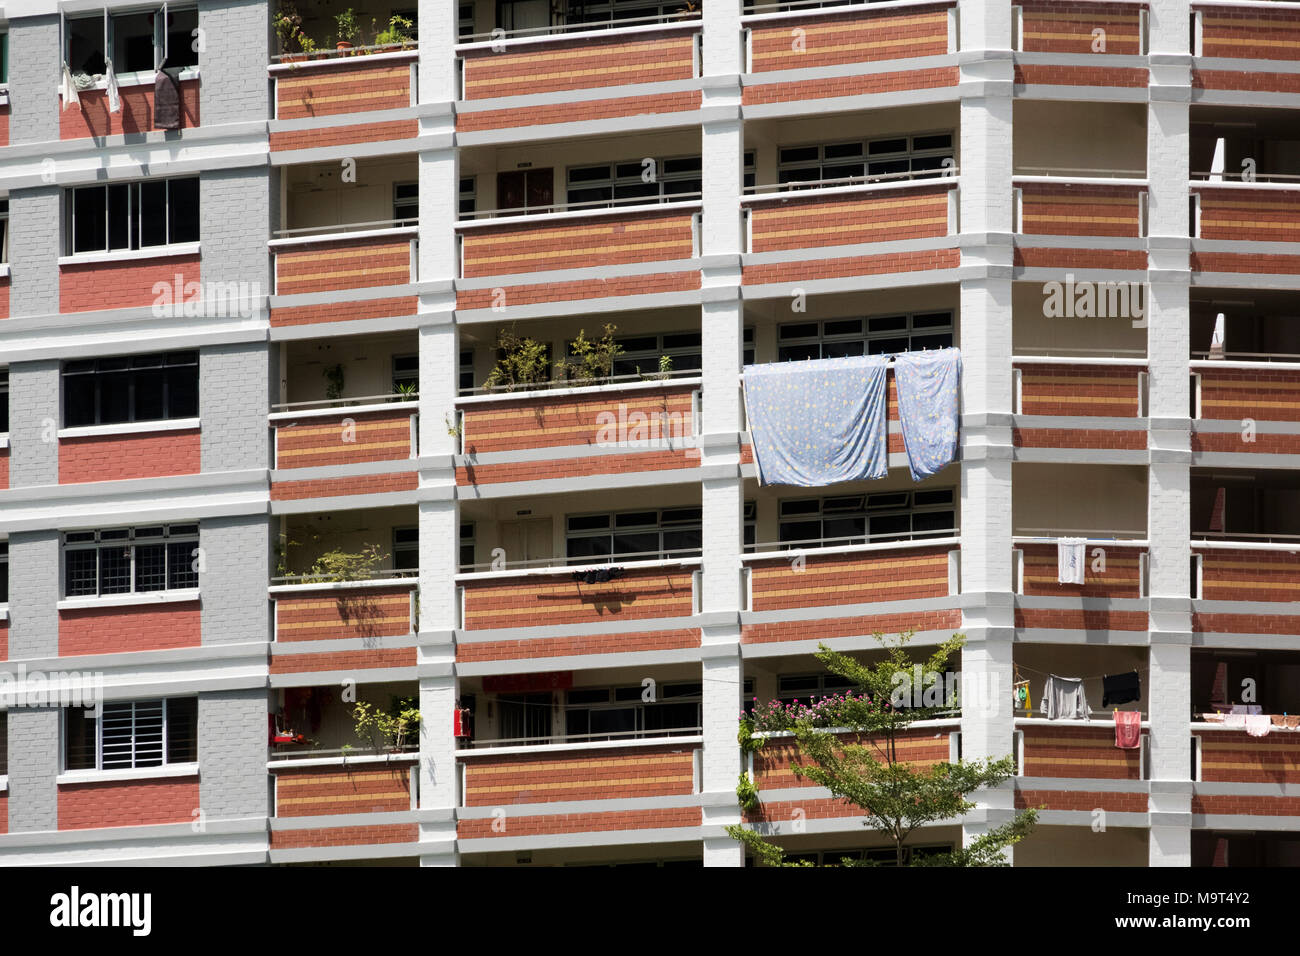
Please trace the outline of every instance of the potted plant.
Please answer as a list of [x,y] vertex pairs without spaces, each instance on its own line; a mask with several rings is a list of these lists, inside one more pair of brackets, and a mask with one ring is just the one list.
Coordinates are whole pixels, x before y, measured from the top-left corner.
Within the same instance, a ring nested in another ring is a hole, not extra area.
[[414,697],[394,698],[389,711],[383,711],[378,706],[363,701],[356,704],[353,713],[355,723],[354,732],[362,740],[369,739],[376,754],[386,747],[388,753],[401,753],[409,735],[417,731],[421,717]]
[[379,47],[398,46],[406,50],[415,39],[409,32],[413,26],[413,21],[395,14],[390,17],[386,28],[375,32],[374,45]]
[[337,38],[336,49],[340,51],[351,50],[361,31],[359,21],[353,8],[348,8],[335,16],[337,28]]
[[316,43],[302,31],[302,18],[292,0],[282,0],[273,21],[279,44],[282,62],[295,62],[307,59],[316,51]]

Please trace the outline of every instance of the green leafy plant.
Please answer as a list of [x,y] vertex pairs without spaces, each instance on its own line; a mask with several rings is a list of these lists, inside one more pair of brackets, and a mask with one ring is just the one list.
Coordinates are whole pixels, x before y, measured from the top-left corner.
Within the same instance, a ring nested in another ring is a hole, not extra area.
[[289,54],[296,51],[306,55],[316,51],[316,43],[302,31],[302,18],[292,0],[282,0],[273,21],[279,44],[281,54]]
[[739,776],[736,792],[738,802],[742,810],[748,811],[756,809],[759,805],[759,800],[757,788],[747,773],[742,772]]
[[737,738],[742,754],[747,756],[761,748],[767,740],[763,737],[754,735],[755,723],[753,719],[746,716],[742,716]]
[[518,336],[512,328],[498,331],[496,346],[499,360],[485,380],[484,385],[489,389],[512,391],[534,387],[547,383],[550,378],[550,349],[549,344]]
[[[409,33],[415,24],[410,20],[395,14],[390,17],[386,28],[375,31],[374,46],[385,46],[400,45],[404,47],[413,42],[415,38]],[[376,24],[372,19],[372,28]]]
[[448,435],[459,438],[463,432],[463,428],[462,423],[458,420],[453,420],[449,414],[444,414],[444,422],[446,426]]
[[334,548],[321,553],[305,571],[297,571],[290,557],[290,550],[309,544],[313,545],[325,540],[326,536],[314,526],[298,526],[278,535],[275,546],[277,577],[293,578],[299,583],[322,583],[354,581],[371,579],[389,556],[379,544],[366,544],[358,551],[350,551]]
[[345,387],[345,370],[343,364],[336,364],[326,367],[321,371],[326,383],[325,397],[330,400],[336,400],[341,398]]
[[335,15],[337,30],[337,39],[340,44],[353,45],[361,34],[360,22],[353,8],[348,8],[344,11]]
[[614,359],[625,350],[614,338],[617,328],[614,324],[605,324],[601,339],[586,338],[585,329],[581,330],[576,338],[569,343],[569,358],[557,364],[563,378],[571,381],[592,382],[603,380],[612,377]]
[[[955,701],[930,701],[925,691],[943,679],[949,658],[964,645],[964,635],[954,634],[923,661],[914,661],[905,649],[913,634],[909,630],[888,641],[882,633],[874,636],[885,652],[882,660],[869,665],[820,645],[816,658],[826,669],[862,690],[860,694],[836,695],[828,707],[819,701],[789,709],[755,708],[749,733],[789,717],[801,761],[791,765],[791,771],[865,811],[865,824],[893,839],[897,865],[954,866],[1005,866],[1004,850],[1023,839],[1033,827],[1038,811],[1029,808],[958,850],[921,857],[910,853],[906,840],[918,828],[958,818],[975,806],[965,796],[982,788],[996,786],[1016,773],[1013,756],[992,760],[963,760],[919,766],[898,759],[898,737],[912,722],[951,713]],[[729,826],[726,831],[763,861],[783,865],[784,851],[743,827]],[[829,726],[846,728],[848,735],[836,735],[822,728]]]
[[414,382],[393,383],[393,392],[404,400],[411,400],[418,397],[418,383]]
[[376,753],[385,748],[391,752],[399,752],[404,748],[407,738],[418,730],[421,716],[414,697],[394,698],[389,710],[384,710],[373,704],[364,701],[356,703],[353,713],[355,735],[362,740],[369,739]]

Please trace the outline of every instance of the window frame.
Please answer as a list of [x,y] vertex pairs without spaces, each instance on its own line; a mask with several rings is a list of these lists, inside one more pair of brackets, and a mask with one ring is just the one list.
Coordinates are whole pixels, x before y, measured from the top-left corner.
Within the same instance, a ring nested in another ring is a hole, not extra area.
[[[650,157],[569,166],[565,168],[565,208],[600,208],[643,205],[658,205],[679,202],[695,202],[701,199],[703,180],[702,154],[679,154],[670,156]],[[635,195],[619,197],[616,192],[621,188],[650,185],[641,179],[646,158],[655,162],[655,178],[653,184],[658,187],[656,195]],[[756,150],[745,150],[743,154],[743,188],[752,188],[756,175]],[[575,172],[600,169],[604,167],[608,174],[605,178],[588,180],[575,184],[572,178]],[[700,168],[669,173],[664,171],[669,162],[700,160]],[[696,182],[700,185],[696,190],[684,193],[673,193],[666,190],[666,183]],[[574,194],[594,189],[607,190],[610,198],[583,200],[573,198]],[[619,175],[618,169],[625,166],[637,166],[639,171],[634,174]]]
[[[565,742],[575,742],[575,737],[586,740],[637,739],[652,736],[677,736],[697,732],[702,727],[703,709],[702,686],[695,682],[676,681],[656,686],[656,700],[648,703],[642,699],[643,685],[613,685],[605,688],[577,687],[565,690],[562,709]],[[696,704],[696,722],[686,727],[648,729],[646,717],[651,708],[670,704],[675,705]],[[610,712],[615,711],[632,711],[634,715],[634,727],[632,731],[592,731],[590,720],[590,712]],[[587,712],[587,732],[569,733],[570,713]],[[604,701],[580,701],[571,703],[570,698],[574,693],[593,695],[601,690],[607,695]],[[673,688],[691,688],[700,687],[695,692],[670,695],[666,692]]]
[[9,602],[9,540],[0,538],[0,606],[7,606]]
[[[199,349],[128,356],[117,356],[64,362],[60,370],[61,419],[63,428],[89,428],[105,426],[143,424],[196,419],[201,415],[201,370]],[[128,413],[125,419],[108,421],[104,420],[104,377],[111,375],[132,375],[136,372],[150,372],[156,369],[163,369],[162,398],[163,416],[159,418],[140,418],[137,411],[137,383],[133,378],[128,384]],[[89,375],[93,391],[94,421],[87,423],[69,424],[69,379]],[[194,405],[192,412],[188,406],[178,409],[173,415],[173,404],[180,400],[173,396],[167,369],[192,368],[194,377],[193,389]],[[160,357],[160,365],[129,365],[126,369],[100,368],[100,364],[125,360],[132,362]],[[69,370],[69,366],[81,364],[93,364],[94,368]],[[168,361],[168,357],[181,358],[192,355],[192,361]]]
[[[565,552],[564,561],[566,565],[585,565],[612,564],[621,559],[638,561],[696,557],[702,552],[702,546],[697,548],[667,549],[664,544],[665,533],[698,531],[702,537],[702,507],[689,506],[575,513],[565,514]],[[616,552],[614,542],[618,535],[655,533],[658,538],[658,552]],[[602,538],[608,539],[609,553],[603,555],[573,556],[569,554],[571,541]],[[620,516],[634,515],[652,512],[657,516],[655,524],[641,524],[619,527],[616,519]],[[602,517],[610,519],[604,529],[571,530],[571,523],[576,519],[592,519]],[[693,520],[664,522],[663,514],[682,511],[700,511],[700,518]],[[647,554],[657,554],[658,558],[646,557]]]
[[[781,191],[805,188],[830,188],[837,185],[851,185],[861,182],[911,181],[952,175],[951,168],[942,166],[942,159],[949,158],[956,162],[957,135],[955,129],[937,129],[860,139],[796,143],[777,146],[777,187]],[[906,176],[890,173],[872,173],[871,164],[895,162],[906,159],[909,168]],[[914,148],[915,140],[933,136],[948,136],[951,144],[946,148]],[[859,165],[863,166],[860,174],[830,179],[826,176],[826,167]],[[871,145],[891,142],[900,139],[906,140],[907,146],[903,151],[872,154]],[[817,149],[817,159],[781,160],[784,150]],[[827,158],[826,151],[830,148],[860,146],[859,155]],[[783,174],[815,168],[817,175],[812,179],[784,178]],[[914,160],[940,159],[940,167],[915,169]]]
[[[161,529],[161,534],[136,535],[137,527],[116,527],[63,531],[60,536],[61,574],[60,589],[63,600],[93,600],[146,594],[175,593],[199,590],[198,572],[192,569],[192,563],[200,543],[199,522],[178,522],[144,526],[145,530]],[[162,545],[163,564],[162,573],[164,586],[160,588],[138,588],[138,547]],[[127,577],[129,589],[104,591],[102,550],[129,548]],[[95,552],[94,593],[82,590],[72,593],[70,574],[69,555],[75,552]],[[172,547],[193,544],[186,557],[191,569],[188,573],[178,570],[177,574],[186,573],[186,583],[191,575],[194,582],[173,586]],[[120,533],[121,537],[103,537]],[[89,540],[80,536],[93,535]]]
[[[870,543],[898,543],[950,536],[959,532],[958,499],[956,487],[946,486],[918,490],[906,489],[849,495],[834,495],[784,498],[778,502],[778,540],[781,550],[852,546]],[[915,531],[914,519],[917,514],[939,514],[947,512],[952,515],[951,528],[944,531]],[[826,536],[826,521],[859,519],[863,520],[863,534],[839,536],[831,539]],[[906,534],[895,532],[871,532],[871,519],[898,517],[903,515],[908,516],[910,529]],[[783,532],[787,526],[812,522],[819,522],[820,535],[814,540],[801,538],[786,540]],[[951,499],[949,503],[915,504],[917,494],[935,494],[947,491]],[[816,510],[786,514],[787,505],[808,505],[816,502]],[[861,501],[861,508],[836,507],[828,513],[827,502],[846,505],[854,499]],[[892,506],[882,499],[904,495],[908,502],[904,505]],[[875,508],[870,504],[873,498],[882,500]]]
[[9,398],[10,394],[9,383],[9,368],[0,368],[0,436],[8,435],[10,424]]
[[[87,774],[159,770],[169,767],[197,765],[199,756],[197,696],[178,695],[171,697],[145,698],[114,701],[100,701],[97,705],[99,714],[89,718],[82,707],[64,707],[60,709],[60,773]],[[104,728],[106,711],[118,709],[129,705],[132,728],[130,737],[131,757],[129,766],[104,766]],[[94,720],[94,767],[72,767],[69,752],[71,741],[68,731],[68,723],[70,719]],[[158,706],[160,713],[159,759],[157,763],[141,763],[137,712],[140,708]],[[185,714],[177,714],[170,701],[193,701],[194,733],[190,759],[170,760],[172,748],[173,720],[185,719]]]
[[[898,354],[898,351],[871,351],[871,343],[906,338],[908,347],[901,351],[920,351],[924,348],[946,348],[955,344],[956,316],[954,310],[938,310],[837,317],[803,321],[778,323],[776,331],[777,362],[798,361],[811,357],[798,355],[786,358],[784,350],[817,345],[817,359],[825,358],[828,345],[862,343],[862,351],[850,354],[867,355]],[[827,324],[853,322],[861,322],[861,333],[826,333]],[[785,338],[784,330],[812,324],[817,325],[817,334]],[[906,326],[901,329],[871,330],[872,321],[902,319]],[[917,328],[915,320],[946,315],[948,324]],[[947,334],[947,345],[926,342],[916,345],[917,340],[932,337],[941,337]]]
[[[173,248],[198,244],[201,240],[201,199],[198,175],[135,180],[124,183],[102,183],[66,187],[63,191],[65,234],[64,255],[69,258],[122,254],[152,250],[166,251]],[[80,236],[77,223],[78,194],[87,194],[103,190],[103,228],[102,246],[78,249]],[[193,207],[194,238],[173,236],[173,184],[181,181],[194,183]],[[114,245],[113,235],[116,216],[122,213],[113,211],[114,200],[122,189],[126,189],[126,245]],[[162,215],[151,214],[146,217],[144,209],[144,186],[155,186],[160,184],[164,187]],[[164,231],[164,242],[143,244],[143,226],[146,221],[160,223]]]
[[[151,82],[155,73],[165,65],[173,68],[178,64],[169,64],[172,36],[184,31],[168,29],[178,15],[194,14],[194,30],[198,25],[198,4],[184,0],[178,4],[165,0],[161,3],[144,3],[114,7],[103,6],[97,11],[60,11],[60,47],[62,62],[72,71],[105,77],[107,52],[116,53],[119,39],[114,23],[128,17],[152,16],[151,36],[152,62],[149,68],[128,70],[122,68],[126,63],[114,59],[114,71],[120,85],[144,85]],[[83,70],[83,64],[72,62],[72,24],[97,19],[101,25],[101,69],[94,71]],[[194,63],[179,64],[182,70],[197,73],[199,67],[197,53],[190,43],[186,58],[192,52]],[[106,89],[106,78],[98,82],[90,89]]]

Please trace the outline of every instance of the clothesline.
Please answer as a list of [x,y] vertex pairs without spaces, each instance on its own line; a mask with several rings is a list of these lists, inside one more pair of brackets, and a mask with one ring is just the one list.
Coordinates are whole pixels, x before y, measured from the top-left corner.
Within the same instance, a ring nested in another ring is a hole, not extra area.
[[[1132,667],[1100,675],[1078,678],[1069,678],[1085,681],[1097,681],[1109,676],[1118,676],[1136,671],[1140,674],[1149,673],[1149,667]],[[1020,664],[1015,664],[1015,669],[1046,677],[1054,676],[1061,677],[1068,676],[1039,670]]]

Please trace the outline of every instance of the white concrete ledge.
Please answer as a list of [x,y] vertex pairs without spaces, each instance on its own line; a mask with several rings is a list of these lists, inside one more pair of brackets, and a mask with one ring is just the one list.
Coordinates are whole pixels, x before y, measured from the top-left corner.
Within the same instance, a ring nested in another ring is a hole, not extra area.
[[456,229],[461,230],[507,225],[532,224],[543,226],[554,222],[596,217],[606,217],[633,214],[647,214],[652,212],[673,211],[684,213],[702,210],[703,205],[701,199],[637,204],[627,204],[622,206],[572,210],[565,210],[529,215],[517,215],[461,220],[453,224]]
[[413,575],[408,577],[399,577],[357,580],[352,581],[314,582],[309,583],[272,585],[267,588],[270,595],[290,595],[320,591],[338,591],[358,589],[393,587],[418,587],[418,577]]
[[404,226],[352,231],[334,232],[300,236],[275,238],[268,240],[268,246],[272,250],[283,247],[362,239],[383,238],[418,237],[419,226]]
[[278,422],[291,421],[304,418],[326,418],[389,411],[419,412],[420,405],[418,401],[402,401],[400,402],[376,403],[353,406],[301,409],[303,410],[274,412],[269,414],[269,421],[273,423]]
[[703,379],[697,376],[685,377],[648,381],[635,381],[587,386],[578,386],[562,388],[549,388],[543,387],[527,389],[512,392],[506,391],[457,397],[456,405],[482,404],[496,402],[583,396],[597,396],[625,391],[642,390],[680,386],[700,386]]
[[88,253],[82,253],[58,257],[57,262],[58,266],[73,266],[87,264],[133,261],[199,255],[201,251],[201,243],[194,242],[131,250],[117,250]]
[[156,767],[104,770],[78,770],[64,771],[57,776],[55,782],[60,785],[188,777],[199,775],[199,763],[168,764]]
[[616,558],[603,564],[570,565],[509,569],[499,571],[469,572],[455,575],[456,583],[480,581],[502,580],[515,577],[538,576],[552,576],[608,569],[616,566],[626,572],[669,567],[693,567],[701,564],[701,558],[697,556],[688,558],[618,562]]
[[196,601],[200,599],[199,588],[151,592],[140,592],[90,597],[81,597],[65,598],[57,602],[56,609],[61,611],[66,610],[92,609]]
[[469,758],[496,755],[517,755],[524,754],[544,757],[549,754],[608,749],[631,749],[672,745],[688,746],[693,749],[698,745],[703,745],[703,737],[699,735],[673,737],[660,737],[630,740],[541,745],[528,745],[497,747],[479,747],[460,749],[456,751],[457,758]]
[[56,435],[59,439],[70,438],[144,434],[158,432],[201,429],[201,419],[197,418],[172,419],[152,421],[120,423],[62,428],[57,431]]

